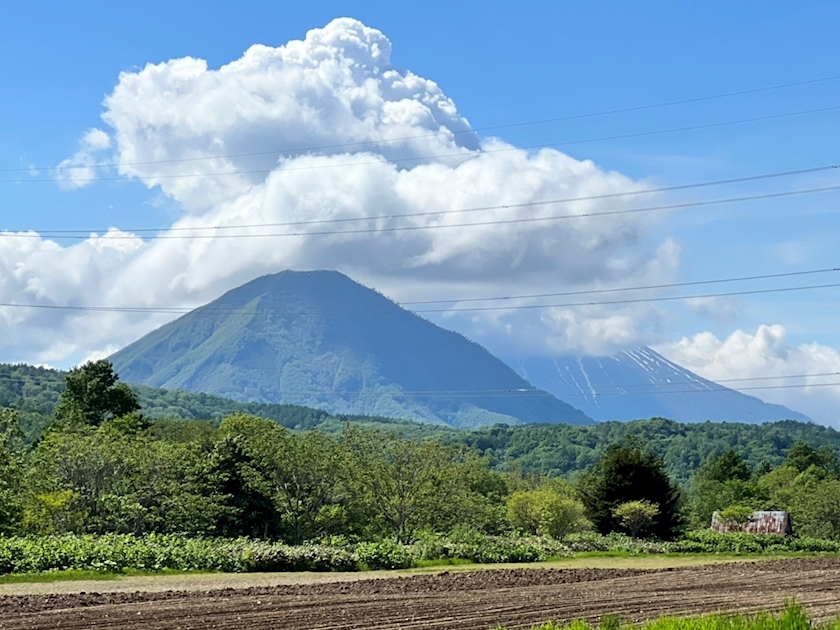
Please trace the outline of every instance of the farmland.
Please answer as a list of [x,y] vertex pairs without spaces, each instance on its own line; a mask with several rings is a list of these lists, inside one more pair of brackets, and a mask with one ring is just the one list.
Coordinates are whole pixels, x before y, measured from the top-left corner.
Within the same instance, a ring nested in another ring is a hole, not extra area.
[[487,629],[498,624],[510,628],[527,628],[551,619],[561,622],[582,618],[596,623],[603,614],[618,614],[624,622],[640,621],[666,615],[691,615],[716,611],[743,612],[780,609],[790,597],[802,603],[816,622],[828,621],[840,613],[840,560],[823,558],[720,564],[670,569],[506,569],[390,577],[355,575],[349,580],[337,574],[312,581],[305,575],[284,584],[247,587],[245,582],[236,580],[238,587],[183,590],[118,592],[105,582],[97,593],[17,595],[0,598],[0,629],[83,628],[182,629],[211,627],[223,629],[243,628],[334,629],[375,628],[383,630],[392,628]]

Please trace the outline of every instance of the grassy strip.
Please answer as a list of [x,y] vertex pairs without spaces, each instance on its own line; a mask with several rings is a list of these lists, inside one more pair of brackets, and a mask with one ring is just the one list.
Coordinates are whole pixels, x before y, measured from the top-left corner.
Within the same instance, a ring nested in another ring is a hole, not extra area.
[[147,576],[193,575],[201,572],[165,569],[157,571],[150,571],[129,569],[119,572],[96,570],[67,569],[30,573],[9,574],[0,576],[0,585],[11,584],[38,583],[47,583],[67,581],[108,581],[126,577]]
[[[623,627],[618,616],[606,614],[601,617],[599,627],[581,620],[566,624],[550,622],[531,628],[535,630],[618,630],[624,628],[630,630],[840,630],[840,619],[830,623],[819,625],[812,623],[802,606],[794,602],[789,602],[781,613],[760,613],[755,615],[717,614],[683,618],[673,617],[664,617],[638,625],[632,624]],[[505,630],[499,626],[496,630]]]

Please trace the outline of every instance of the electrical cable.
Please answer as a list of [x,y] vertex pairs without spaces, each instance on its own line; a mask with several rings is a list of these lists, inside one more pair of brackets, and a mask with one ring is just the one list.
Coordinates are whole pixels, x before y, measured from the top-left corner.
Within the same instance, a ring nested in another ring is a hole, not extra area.
[[[383,215],[372,217],[348,217],[324,219],[251,224],[202,226],[188,227],[126,228],[121,231],[135,233],[158,232],[164,231],[171,232],[183,231],[242,229],[269,227],[281,227],[305,225],[315,225],[376,220],[385,220],[477,212],[482,211],[540,206],[556,204],[609,199],[717,186],[766,180],[806,174],[812,174],[840,169],[840,163],[830,165],[732,178],[621,192],[526,202],[424,212]],[[86,238],[92,233],[107,232],[107,228],[101,229],[49,230],[30,230],[42,234],[58,235],[63,234],[75,235],[84,234]]]
[[[186,240],[260,238],[331,236],[350,234],[372,234],[489,226],[534,223],[606,216],[612,216],[691,208],[741,202],[762,200],[835,191],[840,190],[840,185],[821,187],[727,198],[616,210],[536,217],[527,217],[445,224],[417,225],[318,231],[232,234],[159,234],[146,237],[145,241],[170,240]],[[10,232],[2,231],[0,237],[13,238],[30,238],[60,240],[88,240],[90,236],[61,233]],[[139,236],[121,233],[104,235],[99,238],[113,240],[139,240]],[[369,217],[368,221],[377,221],[378,217]]]

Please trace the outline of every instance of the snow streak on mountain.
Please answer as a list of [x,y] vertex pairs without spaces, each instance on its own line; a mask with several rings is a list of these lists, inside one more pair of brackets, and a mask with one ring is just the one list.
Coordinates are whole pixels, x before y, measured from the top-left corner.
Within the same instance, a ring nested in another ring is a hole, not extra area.
[[724,421],[758,423],[788,419],[811,421],[807,416],[780,405],[771,404],[705,379],[668,360],[647,346],[609,356],[601,357],[579,357],[567,355],[549,358],[508,359],[509,364],[537,388],[544,389],[581,410],[597,421],[628,420],[660,416],[683,422]]

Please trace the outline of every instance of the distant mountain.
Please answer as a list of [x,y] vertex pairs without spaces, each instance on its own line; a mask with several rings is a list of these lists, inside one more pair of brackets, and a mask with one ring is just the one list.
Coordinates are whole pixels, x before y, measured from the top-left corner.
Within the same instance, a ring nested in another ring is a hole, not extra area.
[[513,359],[508,361],[520,375],[534,385],[568,401],[596,420],[630,420],[658,416],[682,422],[723,421],[754,423],[772,422],[787,419],[811,422],[808,416],[780,405],[772,404],[725,387],[703,378],[674,363],[646,346],[607,357],[588,357],[562,356],[550,358]]
[[243,401],[305,405],[334,413],[394,417],[465,428],[501,423],[592,423],[587,415],[547,393],[536,389],[483,347],[412,314],[376,292],[334,271],[297,272],[287,271],[254,280],[156,330],[110,357],[122,380],[157,387],[220,395]]

